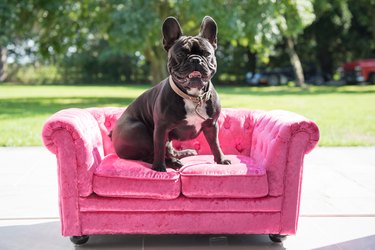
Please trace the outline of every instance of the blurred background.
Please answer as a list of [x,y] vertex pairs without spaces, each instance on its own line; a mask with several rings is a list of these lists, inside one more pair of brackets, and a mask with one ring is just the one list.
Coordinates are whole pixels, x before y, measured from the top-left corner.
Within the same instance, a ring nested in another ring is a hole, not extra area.
[[[257,85],[277,85],[294,83],[298,86],[302,86],[306,83],[321,85],[339,81],[346,83],[361,82],[375,82],[375,60],[364,60],[375,57],[375,0],[237,0],[219,0],[213,1],[191,0],[187,1],[173,0],[150,1],[146,0],[81,0],[30,0],[26,1],[0,0],[0,81],[29,84],[74,83],[144,83],[155,84],[167,76],[166,63],[166,53],[161,46],[161,26],[164,19],[171,15],[178,18],[186,35],[197,35],[203,17],[210,14],[217,22],[219,27],[217,56],[218,62],[218,72],[215,78],[216,84]],[[374,71],[363,72],[365,67],[373,67]]]

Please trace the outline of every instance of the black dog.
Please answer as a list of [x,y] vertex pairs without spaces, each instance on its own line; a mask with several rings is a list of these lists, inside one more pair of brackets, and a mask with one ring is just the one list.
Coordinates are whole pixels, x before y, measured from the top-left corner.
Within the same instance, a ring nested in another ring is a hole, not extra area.
[[212,151],[215,161],[220,164],[230,164],[229,160],[225,159],[218,140],[218,132],[217,121],[221,108],[218,96],[210,80],[216,72],[216,65],[215,50],[217,46],[217,26],[214,20],[208,16],[203,19],[199,36],[183,36],[181,28],[177,20],[172,17],[166,19],[162,28],[164,48],[168,51],[168,69],[171,76],[144,93],[131,103],[119,119],[112,132],[112,139],[117,155],[122,158],[146,161],[153,164],[152,169],[159,171],[166,171],[166,165],[178,169],[181,165],[178,159],[188,155],[196,155],[196,150],[186,150],[178,151],[173,148],[171,140],[187,140],[195,138],[203,131]]

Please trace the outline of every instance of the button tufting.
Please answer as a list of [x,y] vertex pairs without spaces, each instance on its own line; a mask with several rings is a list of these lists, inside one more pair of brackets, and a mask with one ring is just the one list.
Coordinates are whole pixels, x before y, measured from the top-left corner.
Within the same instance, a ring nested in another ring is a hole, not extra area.
[[231,125],[230,118],[227,118],[224,123],[224,127],[225,129],[229,129]]
[[200,150],[200,143],[198,142],[196,142],[192,145],[194,145],[195,150],[198,150],[196,151]]
[[237,143],[235,147],[240,154],[244,149],[241,144],[242,143]]
[[110,128],[111,126],[111,122],[107,120],[106,120],[104,124],[107,128]]
[[244,128],[247,130],[250,129],[250,123],[247,119],[244,124]]

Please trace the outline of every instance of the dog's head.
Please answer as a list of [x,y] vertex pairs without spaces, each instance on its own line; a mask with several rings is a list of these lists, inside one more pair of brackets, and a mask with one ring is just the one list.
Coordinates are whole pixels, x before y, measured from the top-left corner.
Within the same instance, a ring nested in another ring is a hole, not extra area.
[[174,82],[189,93],[193,94],[193,92],[196,94],[203,92],[208,83],[216,72],[216,61],[215,52],[217,45],[217,26],[215,21],[211,17],[207,16],[202,21],[200,32],[197,36],[184,36],[178,22],[174,17],[170,17],[165,20],[162,28],[164,48],[168,51],[168,69]]

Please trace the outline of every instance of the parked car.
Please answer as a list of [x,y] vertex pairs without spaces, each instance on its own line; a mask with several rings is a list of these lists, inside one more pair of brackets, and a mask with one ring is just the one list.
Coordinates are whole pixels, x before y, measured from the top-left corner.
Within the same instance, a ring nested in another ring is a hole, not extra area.
[[371,58],[373,59],[361,59],[344,63],[339,69],[341,76],[342,80],[346,82],[347,83],[357,83],[368,82],[372,84],[375,84],[375,58]]
[[[287,67],[283,67],[275,68],[271,70],[261,71],[257,73],[248,72],[245,77],[247,84],[255,86],[267,86],[286,85],[290,81],[295,81],[295,75],[292,67],[291,66]],[[325,80],[322,74],[315,65],[303,65],[304,72],[305,82],[311,84],[317,85],[321,85],[325,84]]]
[[256,73],[248,72],[246,75],[246,83],[250,85],[257,86],[269,86],[286,85],[288,82],[288,77],[281,73],[275,72],[264,72]]

